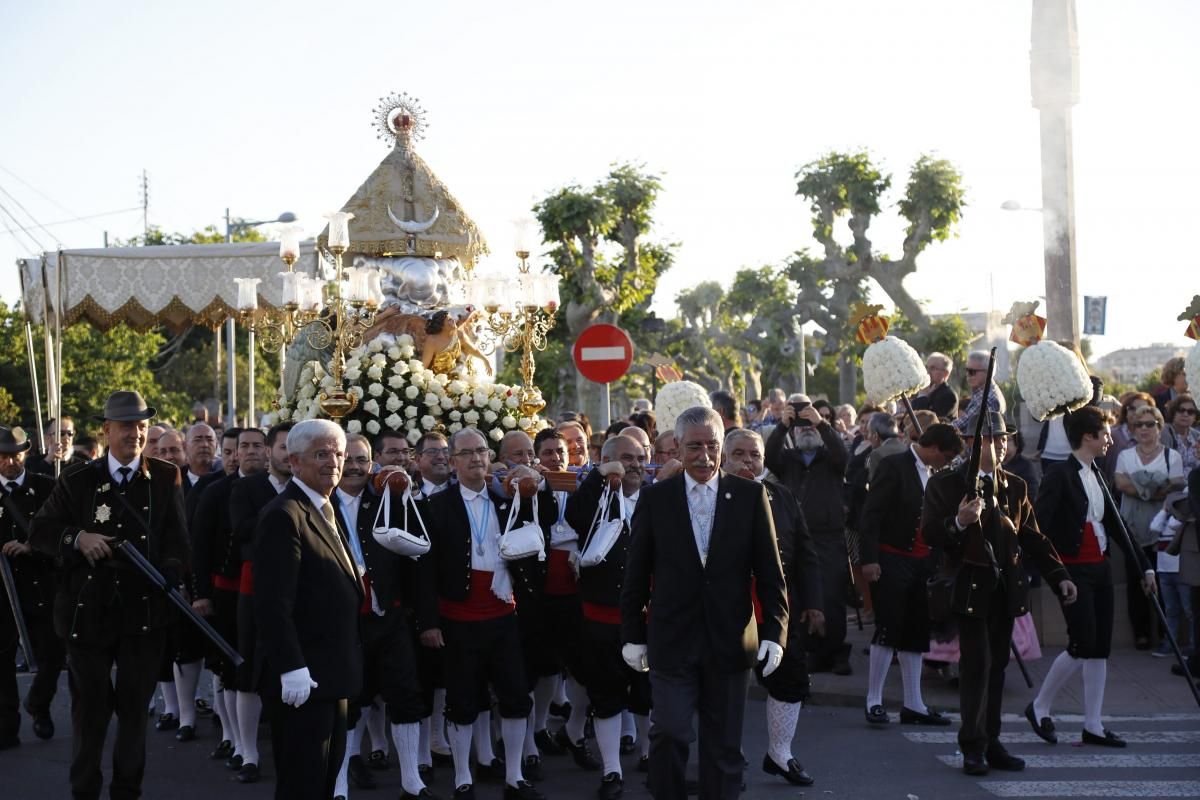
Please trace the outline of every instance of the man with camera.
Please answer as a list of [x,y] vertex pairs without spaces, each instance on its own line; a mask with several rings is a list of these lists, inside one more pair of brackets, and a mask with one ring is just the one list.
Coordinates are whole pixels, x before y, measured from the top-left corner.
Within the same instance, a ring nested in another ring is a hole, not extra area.
[[796,638],[812,655],[812,671],[831,671],[839,675],[850,675],[849,654],[850,646],[845,643],[846,631],[845,587],[849,577],[842,487],[848,454],[840,434],[820,415],[805,395],[793,395],[781,411],[780,422],[766,439],[765,462],[770,472],[795,495],[803,509],[820,561],[822,592],[822,609],[825,619],[824,634],[811,633],[797,629]]

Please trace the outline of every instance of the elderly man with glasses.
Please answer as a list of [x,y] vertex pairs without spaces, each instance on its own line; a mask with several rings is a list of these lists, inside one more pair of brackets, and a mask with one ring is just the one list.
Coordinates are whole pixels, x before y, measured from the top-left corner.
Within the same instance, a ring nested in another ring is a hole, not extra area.
[[64,416],[61,420],[51,419],[47,422],[43,430],[44,452],[28,459],[24,467],[31,472],[55,476],[55,462],[61,462],[60,469],[64,470],[68,467],[78,463],[83,463],[87,460],[74,452],[73,445],[76,429],[72,418]]
[[953,368],[953,361],[943,353],[933,352],[927,357],[925,365],[930,378],[930,385],[919,392],[912,400],[913,408],[917,410],[930,410],[942,420],[955,419],[958,409],[958,396],[947,383]]
[[[952,424],[961,433],[966,433],[969,420],[974,419],[979,413],[984,404],[985,384],[988,384],[986,372],[989,360],[989,353],[985,351],[973,351],[968,357],[966,366],[967,382],[972,394],[967,406]],[[986,410],[990,412],[999,412],[1002,416],[1006,411],[1006,402],[1001,391],[995,382],[991,382],[988,392]]]

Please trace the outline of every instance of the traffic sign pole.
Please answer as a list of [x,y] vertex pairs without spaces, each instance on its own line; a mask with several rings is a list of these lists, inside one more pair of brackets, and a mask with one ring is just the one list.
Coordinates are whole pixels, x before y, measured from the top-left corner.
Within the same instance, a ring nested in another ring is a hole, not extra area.
[[581,332],[572,349],[572,358],[577,369],[584,378],[603,385],[603,408],[602,413],[603,427],[607,428],[612,419],[610,383],[624,376],[633,362],[633,344],[627,333],[617,326],[602,323],[592,325]]

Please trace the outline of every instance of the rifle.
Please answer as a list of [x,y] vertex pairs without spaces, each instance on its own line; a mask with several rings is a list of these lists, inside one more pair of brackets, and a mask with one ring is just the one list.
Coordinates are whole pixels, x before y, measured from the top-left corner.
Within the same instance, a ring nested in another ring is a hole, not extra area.
[[177,588],[173,587],[151,562],[126,539],[113,544],[113,549],[122,554],[151,582],[164,592],[173,605],[187,618],[236,666],[241,666],[244,660],[238,652],[185,600]]
[[[18,636],[30,672],[37,672],[36,661],[22,608],[20,604],[15,577],[7,556],[0,552],[0,576],[14,619]],[[3,497],[3,504],[13,518],[15,524],[24,534],[28,542],[29,530],[28,524],[9,495],[5,493]]]

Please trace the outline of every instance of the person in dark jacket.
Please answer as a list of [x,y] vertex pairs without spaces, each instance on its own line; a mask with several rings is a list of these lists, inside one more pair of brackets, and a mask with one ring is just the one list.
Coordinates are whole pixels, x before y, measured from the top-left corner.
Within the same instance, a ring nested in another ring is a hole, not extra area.
[[851,645],[846,644],[846,610],[845,589],[850,577],[845,531],[845,509],[843,503],[843,481],[848,459],[848,453],[841,436],[812,406],[801,402],[786,404],[781,413],[781,420],[768,437],[765,448],[765,463],[768,470],[793,493],[803,510],[821,563],[822,609],[825,621],[824,634],[811,634],[803,627],[796,631],[796,641],[812,654],[810,666],[814,671],[832,670],[835,674],[850,675],[849,653]]
[[955,419],[958,411],[958,398],[956,393],[947,383],[953,368],[953,361],[945,354],[934,352],[927,357],[925,366],[930,377],[930,385],[916,394],[910,402],[915,410],[931,410],[940,420],[947,421]]
[[[964,755],[963,770],[970,775],[985,775],[989,767],[1009,771],[1023,770],[1025,761],[1008,753],[1000,741],[1001,711],[1005,671],[1009,658],[1013,619],[1028,612],[1026,558],[1069,605],[1076,591],[1051,542],[1039,531],[1027,488],[1021,478],[995,466],[1003,460],[1011,431],[1000,414],[992,412],[990,432],[983,436],[978,477],[981,493],[969,499],[967,480],[967,465],[933,476],[926,489],[920,527],[927,542],[943,551],[945,569],[954,575],[950,611],[956,620],[960,643],[960,693],[961,725],[957,740]],[[974,443],[975,420],[968,422],[967,448]]]
[[113,798],[139,798],[145,766],[147,709],[163,659],[171,606],[166,596],[114,549],[118,543],[138,549],[171,583],[178,586],[190,562],[179,470],[173,464],[143,456],[149,419],[156,414],[136,391],[118,391],[109,395],[101,422],[109,448],[107,457],[67,469],[32,522],[31,540],[36,551],[62,560],[54,613],[56,632],[66,640],[72,700],[73,755],[70,770],[71,790],[77,798],[99,798],[102,786],[101,757],[110,720],[115,710],[117,722],[110,793]]

